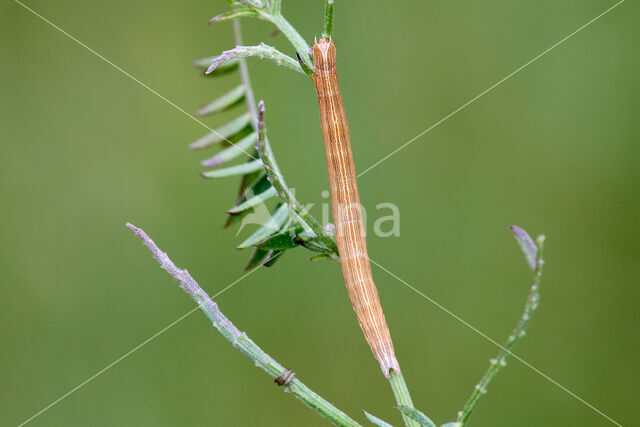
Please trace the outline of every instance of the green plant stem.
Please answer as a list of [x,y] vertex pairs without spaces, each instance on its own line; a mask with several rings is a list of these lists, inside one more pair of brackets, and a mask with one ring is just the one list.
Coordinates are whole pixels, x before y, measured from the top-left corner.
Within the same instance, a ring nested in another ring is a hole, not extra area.
[[272,22],[291,43],[305,64],[312,70],[315,68],[309,55],[310,47],[302,37],[295,29],[280,13],[277,14],[264,16],[266,19]]
[[[153,240],[141,229],[130,224],[126,224],[151,252],[162,268],[170,274],[179,284],[182,289],[198,304],[201,309],[212,322],[214,327],[236,348],[254,362],[255,366],[259,367],[274,379],[281,377],[287,370],[279,363],[265,352],[244,333],[239,330],[220,310],[217,305],[207,294],[192,277],[187,270],[178,268],[164,252],[160,250]],[[285,391],[291,394],[322,416],[338,426],[359,426],[359,424],[329,402],[324,399],[295,377],[285,385]]]
[[322,37],[325,39],[330,39],[332,35],[333,23],[333,14],[334,0],[325,0],[325,5],[324,30]]
[[[391,370],[389,380],[392,389],[397,403],[400,406],[408,406],[413,408],[413,403],[402,373]],[[402,416],[406,426],[411,427],[420,427],[419,423],[404,414]]]
[[282,175],[276,167],[273,167],[273,155],[269,148],[266,130],[263,119],[264,109],[264,104],[262,101],[258,107],[258,119],[259,123],[258,138],[258,151],[269,180],[278,193],[279,197],[287,204],[296,215],[318,238],[326,247],[332,251],[332,257],[338,260],[338,249],[335,241],[326,234],[323,228],[317,221],[295,198],[293,194],[287,186]]
[[476,386],[468,401],[458,416],[457,422],[460,427],[465,425],[480,398],[487,392],[487,387],[502,367],[506,366],[506,360],[520,339],[524,336],[532,314],[535,310],[539,302],[539,288],[541,280],[544,263],[543,257],[543,250],[544,236],[537,237],[537,244],[538,248],[533,280],[523,313],[516,327],[511,334],[495,359],[491,359],[489,368]]
[[[245,87],[245,96],[247,107],[250,113],[252,126],[257,133],[258,127],[258,119],[255,99],[251,83],[246,60],[244,57],[237,57],[242,82]],[[233,19],[233,26],[235,42],[237,46],[241,46],[243,43],[241,27],[239,19]]]

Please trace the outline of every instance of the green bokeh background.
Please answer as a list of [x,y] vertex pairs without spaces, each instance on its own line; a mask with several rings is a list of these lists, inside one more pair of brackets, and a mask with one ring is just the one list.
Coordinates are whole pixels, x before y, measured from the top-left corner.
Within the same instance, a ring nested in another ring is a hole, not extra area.
[[[361,198],[372,216],[378,203],[393,202],[402,210],[400,238],[369,237],[370,257],[488,335],[502,343],[521,312],[531,276],[507,226],[515,223],[548,237],[541,303],[527,336],[516,351],[519,356],[623,425],[637,425],[640,341],[638,146],[640,101],[638,4],[629,0],[360,178]],[[186,150],[186,145],[207,130],[12,1],[0,5],[0,198],[2,202],[0,228],[0,424],[16,426],[195,307],[124,226],[126,220],[141,226],[212,295],[239,278],[249,253],[234,250],[242,237],[221,227],[236,190],[237,181],[205,181],[198,176],[205,153]],[[362,171],[615,3],[598,0],[341,2],[336,5],[335,40],[338,46],[341,86],[349,119],[357,170]],[[106,425],[324,425],[324,421],[282,391],[224,340],[200,312],[195,312],[32,421],[33,426]],[[273,269],[263,269],[239,282],[217,299],[223,311],[261,346],[336,405],[361,420],[360,408],[398,424],[392,395],[358,328],[336,263],[307,263],[308,251],[288,252]],[[30,0],[27,5],[190,113],[238,83],[236,75],[204,80],[189,64],[193,59],[214,55],[233,45],[230,23],[207,26],[207,20],[228,7],[222,0],[181,2],[123,1],[99,2]],[[401,364],[417,406],[439,423],[453,420],[498,348],[380,269],[373,270]],[[301,200],[316,203],[315,214],[328,186],[314,90],[309,79],[255,58],[249,63],[257,97],[267,101],[270,138],[283,172]],[[604,418],[521,363],[511,359],[470,420],[476,426],[611,425]],[[309,42],[321,32],[322,1],[284,2],[284,13]],[[245,43],[264,41],[292,54],[292,48],[263,21],[245,20]],[[204,119],[209,126],[221,125],[236,113]]]

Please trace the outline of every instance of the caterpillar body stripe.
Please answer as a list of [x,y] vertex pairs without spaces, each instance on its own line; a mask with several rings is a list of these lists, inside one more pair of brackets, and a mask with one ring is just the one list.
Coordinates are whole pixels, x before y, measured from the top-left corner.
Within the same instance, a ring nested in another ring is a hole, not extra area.
[[336,233],[336,241],[340,255],[341,267],[351,303],[365,337],[385,376],[389,378],[391,369],[400,372],[387,324],[381,307],[377,289],[373,280],[367,248],[353,157],[350,144],[349,131],[341,95],[339,90],[336,68],[336,49],[332,40],[322,39],[315,43],[312,50],[315,69],[313,77],[318,99],[322,132],[325,148],[331,196],[332,209]]

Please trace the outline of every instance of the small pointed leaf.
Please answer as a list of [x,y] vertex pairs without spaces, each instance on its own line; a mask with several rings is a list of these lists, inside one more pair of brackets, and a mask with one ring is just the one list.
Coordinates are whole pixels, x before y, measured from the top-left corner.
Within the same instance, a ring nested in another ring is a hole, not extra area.
[[212,23],[226,21],[238,18],[249,17],[258,17],[258,12],[253,9],[249,8],[241,8],[239,9],[232,10],[216,16],[209,21],[210,25]]
[[538,248],[529,235],[525,230],[515,225],[510,227],[517,241],[520,246],[531,269],[535,271],[537,267],[537,260]]
[[418,422],[421,426],[430,427],[436,427],[436,424],[428,418],[425,414],[414,408],[405,405],[401,405],[396,408],[402,413],[402,414]]
[[393,427],[392,425],[382,420],[367,412],[363,410],[363,412],[366,418],[373,424],[379,427]]
[[274,265],[276,261],[283,257],[284,251],[280,251],[274,250],[273,251],[269,251],[269,256],[268,256],[266,261],[262,264],[266,267],[270,267]]
[[201,162],[201,165],[205,167],[213,167],[221,165],[230,161],[243,154],[247,154],[252,147],[257,143],[258,137],[257,133],[252,133],[210,158]]
[[250,247],[262,241],[272,234],[277,233],[285,223],[289,217],[289,210],[288,205],[283,204],[278,207],[269,220],[237,247],[239,249]]
[[259,265],[261,265],[267,256],[268,255],[268,251],[264,251],[259,248],[255,248],[252,254],[248,263],[245,267],[245,271],[251,270]]
[[201,174],[203,177],[211,179],[228,177],[232,176],[245,175],[252,172],[259,170],[263,167],[261,160],[255,160],[253,161],[234,166],[222,169],[217,169],[210,171],[204,172]]
[[299,245],[294,242],[296,236],[304,230],[301,226],[290,228],[279,233],[271,236],[255,245],[255,246],[259,247],[264,250],[284,250],[294,248]]
[[299,64],[306,75],[312,78],[314,73],[314,70],[310,68],[304,62],[298,53],[296,52],[297,59]]
[[251,198],[228,210],[227,213],[232,214],[237,214],[259,205],[264,203],[264,202],[277,194],[275,187],[271,187],[259,194]]
[[201,149],[209,146],[213,144],[222,142],[243,131],[250,123],[250,114],[248,113],[241,116],[215,130],[215,131],[204,136],[189,145],[189,148],[194,149]]
[[193,61],[193,65],[198,68],[202,69],[204,76],[210,77],[214,77],[223,75],[228,74],[234,72],[239,69],[239,64],[237,59],[232,59],[224,63],[219,65],[213,72],[207,74],[205,72],[208,68],[215,57],[206,57]]
[[330,255],[326,253],[322,253],[315,255],[310,258],[309,261],[327,260],[331,260],[332,259],[331,255]]
[[244,57],[256,57],[268,59],[274,62],[278,65],[284,66],[300,73],[305,73],[297,61],[287,55],[268,45],[262,43],[257,46],[237,46],[231,50],[225,51],[217,57],[214,57],[205,73],[208,74],[215,71],[220,66],[233,59]]
[[244,85],[241,84],[213,101],[205,105],[199,110],[197,111],[197,115],[202,116],[218,113],[230,109],[244,101],[246,92]]

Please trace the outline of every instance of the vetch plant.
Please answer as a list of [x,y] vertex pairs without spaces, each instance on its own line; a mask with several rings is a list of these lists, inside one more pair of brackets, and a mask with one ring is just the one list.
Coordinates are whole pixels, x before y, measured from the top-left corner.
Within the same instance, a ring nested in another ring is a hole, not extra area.
[[[200,162],[207,170],[201,174],[208,179],[240,177],[240,185],[235,203],[228,211],[227,227],[255,215],[248,222],[258,223],[258,228],[236,247],[253,249],[246,268],[252,271],[263,266],[270,267],[289,250],[300,247],[313,252],[312,260],[325,259],[339,262],[351,302],[364,335],[394,394],[398,409],[406,426],[435,426],[435,422],[414,406],[397,358],[372,276],[346,116],[338,85],[336,48],[332,38],[334,0],[326,0],[323,35],[311,48],[281,13],[281,0],[231,0],[233,10],[212,18],[210,23],[233,20],[236,46],[215,57],[204,58],[194,62],[206,75],[217,76],[239,72],[240,85],[202,107],[197,114],[204,116],[244,106],[247,110],[225,125],[190,144],[190,148],[199,150],[218,145],[222,150]],[[248,57],[264,58],[311,78],[315,84],[326,156],[334,224],[320,222],[313,217],[306,206],[298,201],[282,175],[267,136],[264,101],[256,104],[246,61]],[[178,269],[165,253],[161,251],[143,230],[128,224],[162,266],[197,303],[225,338],[299,400],[336,425],[352,426],[358,423],[301,382],[293,372],[274,360],[230,322],[186,270]],[[522,228],[512,225],[512,230],[533,273],[533,283],[520,321],[477,385],[455,421],[445,426],[463,426],[516,345],[524,335],[532,314],[538,303],[543,261],[542,257],[543,235],[534,242]],[[255,17],[271,22],[288,39],[295,51],[296,59],[262,43],[251,46],[243,46],[239,18]],[[387,426],[391,425],[365,411],[365,418],[374,425]],[[272,200],[278,201],[265,215],[266,203]]]

